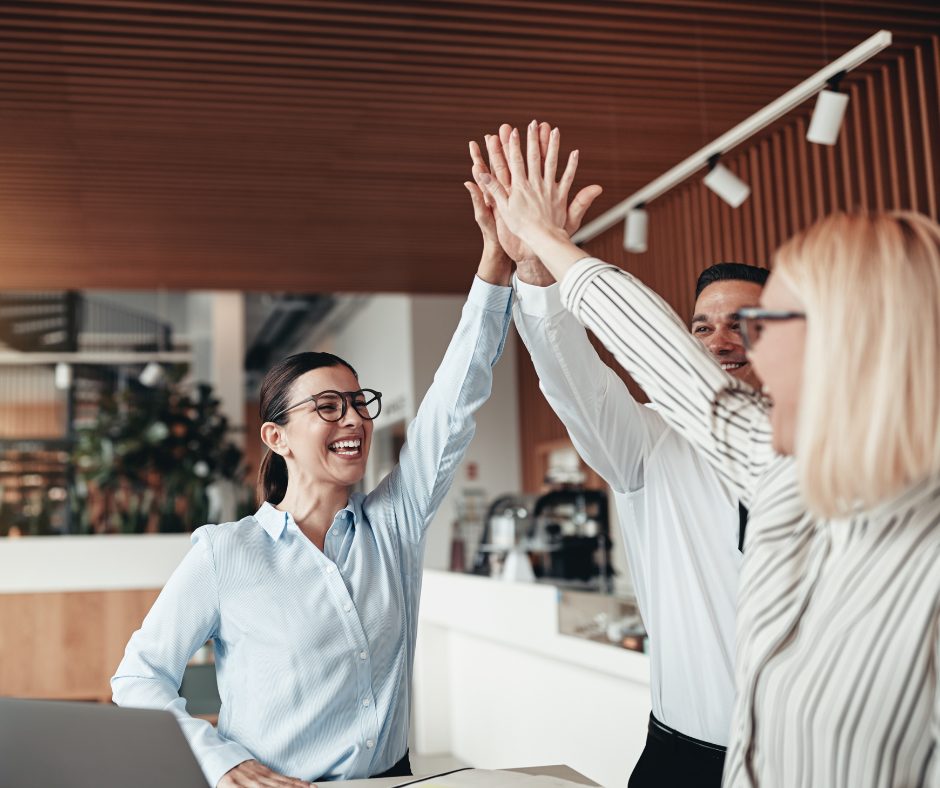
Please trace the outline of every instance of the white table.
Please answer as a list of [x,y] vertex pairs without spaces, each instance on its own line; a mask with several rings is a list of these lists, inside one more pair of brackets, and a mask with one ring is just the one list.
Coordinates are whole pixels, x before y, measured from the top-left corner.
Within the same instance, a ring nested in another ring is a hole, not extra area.
[[[552,776],[578,783],[587,786],[598,786],[593,782],[583,775],[564,765],[551,765],[549,766],[518,768],[509,770],[526,774]],[[341,786],[345,788],[387,788],[421,778],[421,774],[414,777],[375,778],[359,780],[332,782],[328,786]],[[413,787],[420,788],[421,782]]]

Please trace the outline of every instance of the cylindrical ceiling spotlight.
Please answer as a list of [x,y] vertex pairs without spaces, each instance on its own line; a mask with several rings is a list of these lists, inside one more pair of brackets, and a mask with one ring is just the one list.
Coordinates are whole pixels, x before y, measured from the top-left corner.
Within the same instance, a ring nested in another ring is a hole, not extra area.
[[139,375],[138,379],[141,384],[149,388],[154,388],[163,380],[164,374],[164,369],[159,363],[152,361],[147,363]]
[[72,368],[68,363],[60,362],[55,365],[54,372],[54,384],[57,389],[62,390],[68,390],[72,384]]
[[629,209],[625,222],[624,243],[624,250],[635,253],[643,253],[647,251],[648,215],[643,202]]
[[848,94],[838,92],[838,86],[845,72],[841,72],[828,81],[828,87],[820,91],[806,136],[807,141],[818,144],[835,145],[839,135],[849,99]]
[[718,162],[720,154],[715,154],[709,160],[710,171],[703,180],[705,185],[733,208],[739,207],[748,197],[750,193],[750,187],[730,170]]

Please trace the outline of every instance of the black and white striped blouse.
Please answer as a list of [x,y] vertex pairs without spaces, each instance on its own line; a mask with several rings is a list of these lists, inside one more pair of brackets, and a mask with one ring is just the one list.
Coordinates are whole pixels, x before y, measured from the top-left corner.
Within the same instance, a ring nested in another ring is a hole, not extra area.
[[799,493],[794,462],[773,452],[766,400],[721,370],[661,298],[624,271],[591,258],[578,262],[561,283],[563,300],[576,317],[594,332],[660,408],[660,414],[699,448],[737,490],[751,511],[738,602],[735,703],[723,785],[734,787],[893,788],[940,785],[940,755],[935,752],[940,733],[940,478],[925,480],[895,499],[843,520],[821,520],[808,513]]

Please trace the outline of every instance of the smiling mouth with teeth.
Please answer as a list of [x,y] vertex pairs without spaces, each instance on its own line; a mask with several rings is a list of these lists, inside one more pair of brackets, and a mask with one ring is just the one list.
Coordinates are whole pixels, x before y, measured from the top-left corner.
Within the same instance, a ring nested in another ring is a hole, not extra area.
[[361,453],[361,444],[363,442],[359,439],[349,439],[336,441],[328,445],[328,449],[332,452],[340,456],[351,457],[358,457]]
[[744,366],[748,362],[735,362],[731,363],[721,363],[722,369],[726,371],[733,371],[739,369]]

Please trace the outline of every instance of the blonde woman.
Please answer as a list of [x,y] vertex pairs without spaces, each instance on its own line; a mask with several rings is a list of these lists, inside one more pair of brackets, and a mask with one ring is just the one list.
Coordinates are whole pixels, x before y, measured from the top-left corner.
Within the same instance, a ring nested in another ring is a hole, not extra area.
[[[717,367],[664,301],[622,270],[585,256],[551,219],[554,174],[531,155],[527,168],[517,131],[508,144],[513,185],[508,193],[489,175],[478,176],[509,228],[538,255],[561,284],[563,302],[613,353],[659,406],[661,414],[704,453],[751,509],[739,597],[735,705],[724,782],[726,786],[862,788],[940,785],[938,666],[940,659],[940,226],[914,213],[830,216],[793,238],[776,253],[774,270],[758,307],[742,310],[740,324],[749,356],[773,404]],[[535,126],[529,128],[528,151],[538,150]]]

